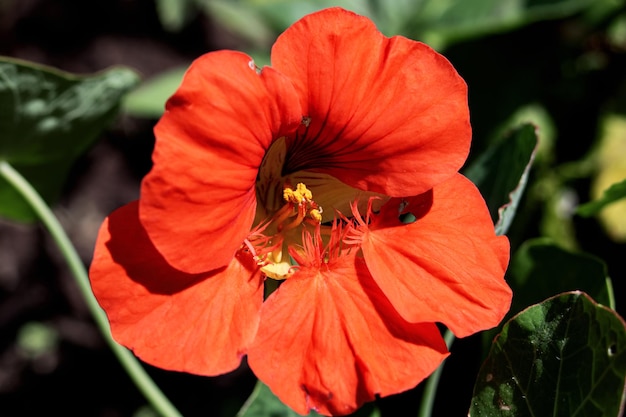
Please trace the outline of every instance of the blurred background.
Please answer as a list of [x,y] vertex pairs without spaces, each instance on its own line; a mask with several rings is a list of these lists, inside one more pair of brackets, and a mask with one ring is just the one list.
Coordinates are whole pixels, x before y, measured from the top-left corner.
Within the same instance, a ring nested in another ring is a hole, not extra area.
[[[0,54],[48,65],[68,72],[87,74],[120,64],[137,70],[144,82],[126,98],[118,117],[92,148],[75,163],[55,211],[88,266],[98,226],[110,211],[138,197],[139,181],[151,167],[152,131],[167,97],[173,92],[190,62],[203,53],[223,48],[247,51],[260,65],[269,63],[269,50],[277,35],[302,15],[335,4],[371,17],[384,34],[399,34],[428,43],[446,56],[468,82],[474,139],[470,161],[521,121],[532,121],[539,129],[540,145],[517,216],[509,233],[513,251],[530,238],[545,237],[568,251],[584,252],[604,260],[615,290],[618,313],[626,315],[626,200],[613,203],[597,216],[586,218],[576,214],[577,205],[599,198],[605,188],[626,178],[626,3],[615,0],[401,0],[395,1],[175,0],[0,0]],[[147,417],[154,414],[105,345],[60,254],[41,226],[0,220],[0,416],[31,416],[55,413],[66,416]],[[184,416],[234,416],[256,382],[244,364],[238,372],[218,378],[204,378],[147,368]],[[479,336],[456,341],[445,371],[434,415],[466,415],[481,354]],[[379,402],[382,415],[416,415],[421,387],[409,392]]]

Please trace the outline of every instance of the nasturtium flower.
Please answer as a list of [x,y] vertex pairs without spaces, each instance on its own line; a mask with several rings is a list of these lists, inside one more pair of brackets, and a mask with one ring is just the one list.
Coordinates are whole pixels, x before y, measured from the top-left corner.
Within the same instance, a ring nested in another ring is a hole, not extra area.
[[509,256],[508,238],[496,235],[486,205],[476,187],[458,172],[467,157],[471,137],[466,84],[444,57],[422,43],[399,37],[383,37],[370,20],[336,7],[306,16],[284,32],[272,47],[272,65],[259,69],[248,55],[230,50],[207,53],[192,64],[155,129],[153,167],[142,182],[140,199],[113,212],[101,227],[90,272],[94,293],[109,317],[114,338],[146,362],[162,368],[210,376],[233,371],[246,355],[249,368],[284,402],[302,415],[312,410],[331,415],[346,415],[368,401],[412,388],[435,370],[448,353],[436,323],[444,324],[460,338],[497,325],[509,308],[511,292],[503,278]]

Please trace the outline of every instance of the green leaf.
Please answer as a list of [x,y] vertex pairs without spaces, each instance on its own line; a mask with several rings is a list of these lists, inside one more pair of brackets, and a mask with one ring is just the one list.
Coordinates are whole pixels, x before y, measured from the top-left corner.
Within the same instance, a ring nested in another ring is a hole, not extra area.
[[[597,214],[598,219],[609,237],[616,242],[626,243],[626,199],[617,199],[623,192],[623,186],[618,184],[623,182],[626,177],[626,160],[624,156],[626,152],[626,115],[612,112],[601,115],[598,142],[590,159],[593,163],[595,169],[591,183],[590,193],[594,201],[613,200],[610,204],[605,204]],[[589,211],[593,211],[597,207],[593,204]]]
[[180,31],[194,14],[194,0],[155,0],[157,13],[162,26],[169,31],[175,32]]
[[585,9],[594,3],[609,0],[534,0],[530,1],[510,0],[478,0],[468,1],[446,0],[426,0],[422,4],[414,18],[407,27],[410,36],[441,48],[450,43],[470,38],[514,29],[535,21],[563,18]]
[[402,33],[405,28],[413,21],[412,16],[419,16],[419,12],[425,3],[424,1],[406,0],[396,0],[392,1],[371,1],[372,13],[371,17],[382,32],[389,36],[391,36]]
[[[300,415],[282,403],[272,392],[267,386],[260,381],[258,381],[252,393],[235,417],[300,417]],[[357,417],[380,417],[380,412],[372,403],[368,403],[350,416]],[[313,411],[308,416],[313,417],[321,415]]]
[[596,303],[583,292],[571,292],[552,297],[539,304],[530,307],[509,321],[494,342],[490,353],[478,375],[470,408],[470,417],[524,417],[528,416],[579,417],[617,417],[624,402],[624,385],[626,377],[626,322],[612,310]]
[[534,126],[530,124],[524,124],[511,132],[509,136],[498,144],[491,147],[470,166],[464,170],[464,174],[477,185],[486,201],[496,228],[496,233],[500,235],[505,234],[510,227],[526,184],[530,167],[533,161],[537,145],[537,138]]
[[372,12],[369,6],[369,2],[361,0],[342,0],[339,5],[336,0],[318,0],[314,1],[306,0],[242,0],[242,5],[247,9],[253,9],[272,29],[276,36],[304,16],[326,8],[339,6],[347,10],[372,18]]
[[[282,403],[272,392],[267,386],[260,381],[258,381],[252,393],[244,405],[235,417],[254,417],[261,416],[284,417],[300,417],[300,415]],[[310,416],[319,416],[319,414],[311,411]]]
[[580,290],[591,296],[595,301],[611,308],[615,308],[615,304],[611,282],[608,277],[606,265],[603,260],[587,253],[569,251],[558,246],[548,239],[539,238],[525,241],[513,256],[507,273],[507,281],[513,289],[513,298],[510,315],[518,313],[527,306],[538,302],[559,293]]
[[[78,76],[35,64],[9,58],[0,58],[0,161],[6,161],[22,174],[49,203],[56,199],[74,160],[90,146],[116,114],[119,102],[124,94],[138,82],[138,75],[130,69],[119,67],[88,76]],[[6,181],[0,179],[0,215],[18,221],[34,221],[36,217],[30,208]]]
[[596,214],[609,204],[626,197],[626,178],[622,181],[614,184],[604,191],[604,193],[600,199],[581,205],[577,208],[577,213],[584,217],[589,217]]
[[[538,238],[525,241],[512,257],[507,273],[506,279],[513,291],[513,297],[510,309],[503,322],[521,311],[528,306],[539,302],[556,294],[578,290],[585,292],[599,303],[615,309],[615,303],[613,289],[611,281],[607,274],[607,267],[603,260],[586,253],[569,251],[555,244],[551,239],[543,238]],[[501,328],[496,328],[483,333],[483,345],[486,353],[492,341]]]
[[555,123],[550,114],[542,103],[533,102],[521,106],[516,109],[507,120],[495,129],[494,136],[496,139],[505,135],[515,126],[519,126],[525,123],[529,123],[535,126],[538,141],[534,165],[536,166],[539,161],[546,165],[552,163],[554,158],[554,150],[557,134],[557,129]]
[[[164,112],[165,104],[169,98],[173,95],[180,85],[189,65],[170,69],[159,74],[142,82],[139,87],[130,92],[124,99],[122,103],[122,111],[135,117],[150,118],[159,119]],[[254,50],[247,52],[259,67],[270,64],[269,53]]]
[[277,35],[270,26],[268,21],[261,16],[256,9],[252,8],[245,4],[230,0],[196,0],[197,5],[206,13],[211,16],[221,25],[225,28],[253,45],[257,48],[269,48]]
[[179,86],[188,67],[184,66],[165,71],[141,83],[141,85],[128,94],[124,99],[122,105],[122,110],[130,115],[138,117],[154,118],[158,118],[163,114],[166,101],[176,90]]
[[57,348],[59,341],[59,335],[55,328],[45,323],[32,321],[25,324],[20,328],[16,339],[16,343],[20,353],[32,359],[36,359],[48,353],[52,352]]

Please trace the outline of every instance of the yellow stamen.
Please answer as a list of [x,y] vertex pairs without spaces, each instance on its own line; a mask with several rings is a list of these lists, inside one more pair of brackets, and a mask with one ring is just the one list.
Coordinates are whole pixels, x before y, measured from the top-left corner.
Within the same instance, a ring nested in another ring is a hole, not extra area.
[[312,191],[308,190],[304,183],[298,183],[297,186],[296,191],[301,195],[304,197],[305,201],[312,201]]
[[292,188],[286,187],[283,191],[283,197],[285,201],[294,203],[298,203],[301,201],[298,201],[298,197]]
[[286,202],[297,204],[307,203],[312,201],[312,191],[308,190],[305,184],[299,182],[295,190],[290,187],[285,187],[283,191],[283,197]]
[[[289,262],[289,256],[285,256],[289,250],[296,250],[290,244],[294,235],[292,231],[306,222],[310,227],[313,222],[319,224],[322,220],[322,208],[314,202],[312,192],[302,183],[298,183],[295,189],[286,185],[283,190],[283,197],[285,204],[275,212],[264,228],[265,231],[272,230],[272,236],[267,235],[265,240],[260,240],[262,246],[256,247],[248,244],[249,251],[255,255],[255,259],[266,277],[279,280],[285,279],[292,275],[297,268]],[[270,246],[273,240],[276,246]]]
[[321,211],[318,209],[314,209],[316,208],[309,210],[309,216],[314,220],[320,223],[321,223],[322,219]]

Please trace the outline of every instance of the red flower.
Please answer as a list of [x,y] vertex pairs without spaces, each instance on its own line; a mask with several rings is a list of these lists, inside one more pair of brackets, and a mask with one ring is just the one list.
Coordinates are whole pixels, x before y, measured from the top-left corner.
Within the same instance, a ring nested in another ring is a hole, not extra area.
[[[385,38],[368,19],[335,7],[305,17],[281,35],[272,49],[272,67],[257,68],[247,55],[230,51],[211,52],[194,61],[155,129],[154,167],[142,182],[141,199],[113,212],[100,229],[90,273],[94,292],[109,318],[114,337],[145,361],[163,368],[213,376],[236,369],[245,354],[252,370],[279,398],[299,413],[348,414],[367,401],[411,388],[431,373],[449,353],[435,324],[441,321],[460,337],[497,325],[509,307],[511,293],[503,278],[508,259],[508,240],[496,235],[483,199],[473,185],[457,172],[467,157],[471,134],[465,84],[447,60],[425,45],[402,37]],[[280,280],[283,284],[264,301],[264,281]],[[416,219],[407,225],[399,219],[408,212]]]

